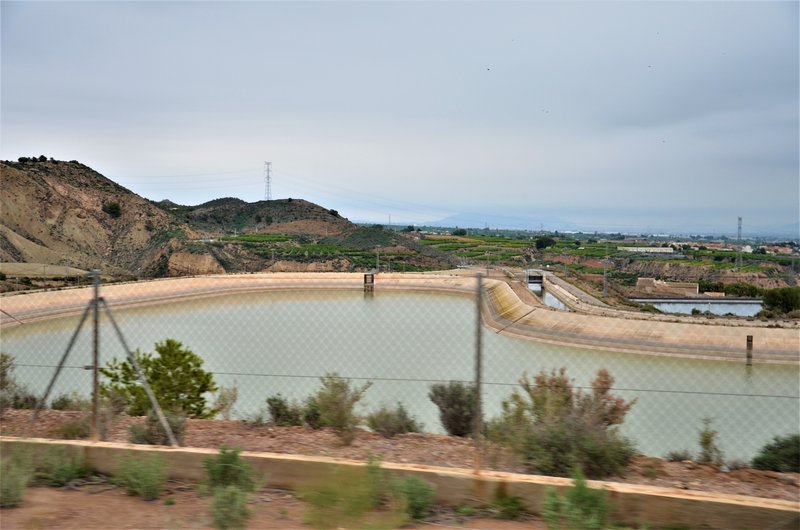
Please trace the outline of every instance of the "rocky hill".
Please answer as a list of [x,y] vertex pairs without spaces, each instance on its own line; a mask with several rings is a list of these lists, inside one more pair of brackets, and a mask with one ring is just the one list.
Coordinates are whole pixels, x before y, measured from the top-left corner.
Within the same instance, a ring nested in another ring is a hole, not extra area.
[[428,255],[417,258],[413,239],[391,231],[361,229],[334,211],[298,198],[250,203],[234,198],[217,199],[197,206],[183,206],[170,201],[153,202],[143,198],[77,161],[57,161],[43,157],[23,158],[16,162],[0,161],[0,263],[13,264],[19,271],[21,264],[35,264],[41,267],[56,266],[63,271],[102,269],[104,274],[119,277],[150,277],[266,270],[354,270],[366,267],[367,260],[363,254],[379,247],[413,258],[408,267],[437,267],[443,264],[441,257]]
[[188,237],[196,236],[192,230],[149,202],[79,162],[31,159],[21,162],[0,162],[0,177],[3,191],[0,195],[0,261],[67,265],[81,269],[100,268],[110,274],[150,275],[170,245],[173,234],[184,233]]

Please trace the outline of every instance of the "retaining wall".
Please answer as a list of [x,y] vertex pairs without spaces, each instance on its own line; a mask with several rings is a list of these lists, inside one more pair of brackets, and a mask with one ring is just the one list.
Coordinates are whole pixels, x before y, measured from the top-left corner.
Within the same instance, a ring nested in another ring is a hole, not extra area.
[[[715,529],[721,530],[794,529],[800,527],[800,502],[795,502],[596,481],[590,481],[590,486],[606,488],[614,509],[616,518],[630,525],[646,525],[651,528],[668,527]],[[416,475],[436,486],[436,502],[447,505],[487,505],[502,490],[522,498],[531,511],[537,513],[550,487],[562,491],[571,485],[568,479],[487,471],[477,476],[470,470],[427,466],[383,463],[382,468],[392,475]],[[89,466],[101,473],[113,475],[121,458],[130,452],[143,456],[157,453],[162,458],[170,478],[198,482],[203,479],[203,460],[218,452],[210,449],[164,447],[100,442],[70,441],[0,437],[0,448],[4,456],[15,450],[29,451],[37,462],[53,447],[66,447],[83,454]],[[241,456],[265,479],[268,486],[297,490],[326,478],[336,466],[364,466],[363,462],[340,459],[270,453],[242,452]]]

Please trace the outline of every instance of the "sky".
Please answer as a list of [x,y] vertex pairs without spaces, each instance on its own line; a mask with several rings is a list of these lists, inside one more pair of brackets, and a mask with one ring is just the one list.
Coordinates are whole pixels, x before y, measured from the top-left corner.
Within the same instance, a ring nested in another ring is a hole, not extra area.
[[271,198],[303,198],[336,210],[352,220],[408,225],[447,219],[473,226],[529,225],[518,227],[735,233],[741,215],[744,234],[766,227],[788,228],[796,236],[800,205],[798,2],[454,2],[96,2],[17,2],[1,1],[0,159],[37,155],[80,161],[146,198],[192,205],[231,195],[251,202],[265,199],[265,161],[271,162]]

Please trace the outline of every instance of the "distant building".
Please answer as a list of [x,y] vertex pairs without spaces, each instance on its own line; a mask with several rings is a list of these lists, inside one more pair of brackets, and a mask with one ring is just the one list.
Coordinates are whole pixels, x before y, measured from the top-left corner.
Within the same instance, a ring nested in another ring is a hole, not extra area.
[[617,250],[620,251],[640,253],[647,254],[672,254],[676,251],[671,247],[617,247]]

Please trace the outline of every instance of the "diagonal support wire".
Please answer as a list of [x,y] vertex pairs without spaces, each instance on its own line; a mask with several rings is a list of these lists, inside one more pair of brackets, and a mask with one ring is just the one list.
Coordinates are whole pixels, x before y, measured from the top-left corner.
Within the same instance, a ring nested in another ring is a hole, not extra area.
[[125,351],[128,358],[134,367],[139,378],[140,383],[144,389],[159,420],[166,433],[171,446],[175,447],[179,446],[175,438],[172,430],[152,390],[146,379],[138,361],[135,355],[129,348],[121,331],[105,299],[101,297],[99,300],[103,305],[107,316],[112,324],[117,335]]
[[50,381],[46,390],[42,398],[38,401],[33,414],[26,429],[25,434],[27,436],[37,418],[40,411],[45,405],[54,385],[60,374],[82,328],[88,317],[89,313],[93,308],[95,303],[94,300],[88,303],[86,308],[83,313],[80,321],[73,334],[53,376]]

